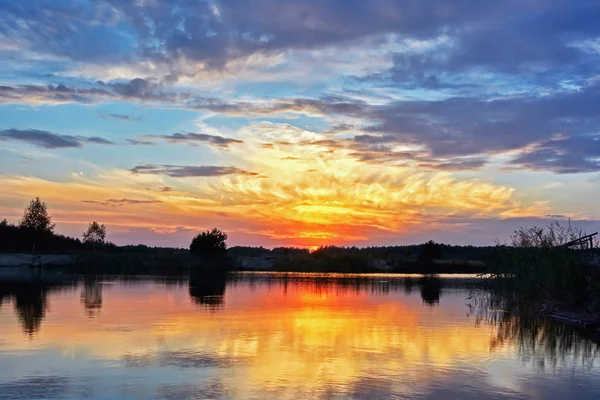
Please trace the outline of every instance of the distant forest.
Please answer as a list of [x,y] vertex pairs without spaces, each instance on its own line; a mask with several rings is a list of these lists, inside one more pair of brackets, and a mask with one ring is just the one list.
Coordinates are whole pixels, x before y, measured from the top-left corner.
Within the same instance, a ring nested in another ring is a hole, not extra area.
[[[416,244],[412,245],[388,246],[367,247],[363,248],[355,247],[323,246],[312,253],[318,253],[327,254],[338,253],[359,254],[368,256],[373,259],[415,259],[419,257],[424,244]],[[483,261],[489,258],[496,246],[467,246],[439,244],[441,258],[448,260],[479,260]],[[227,250],[228,254],[235,257],[241,257],[296,256],[307,255],[310,253],[308,249],[285,247],[278,247],[271,250],[263,247],[235,246]]]

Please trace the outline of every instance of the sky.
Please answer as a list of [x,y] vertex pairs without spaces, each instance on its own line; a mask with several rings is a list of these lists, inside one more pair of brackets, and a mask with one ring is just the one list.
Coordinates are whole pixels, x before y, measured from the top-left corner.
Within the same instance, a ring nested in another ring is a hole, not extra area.
[[118,244],[143,243],[155,246],[187,246],[196,232],[218,226],[229,234],[229,245],[297,246],[340,245],[372,246],[417,243],[430,239],[446,243],[483,245],[506,241],[513,230],[521,226],[545,226],[555,219],[592,233],[600,229],[600,2],[589,0],[506,0],[501,2],[432,0],[220,0],[0,0],[0,217],[17,223],[29,199],[38,196],[47,203],[58,233],[78,236],[93,219],[107,226],[107,239]]

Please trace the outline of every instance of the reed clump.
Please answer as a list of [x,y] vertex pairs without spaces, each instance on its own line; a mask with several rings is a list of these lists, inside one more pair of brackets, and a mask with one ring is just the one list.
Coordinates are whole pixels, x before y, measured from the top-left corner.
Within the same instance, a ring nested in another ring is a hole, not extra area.
[[546,227],[538,227],[520,228],[513,233],[510,245],[497,245],[496,254],[491,265],[488,283],[497,288],[510,290],[527,297],[550,300],[558,302],[596,302],[600,293],[600,275],[597,267],[593,267],[591,250],[581,245],[568,247],[564,245],[586,235],[581,231],[569,225],[563,226],[558,223],[554,223]]

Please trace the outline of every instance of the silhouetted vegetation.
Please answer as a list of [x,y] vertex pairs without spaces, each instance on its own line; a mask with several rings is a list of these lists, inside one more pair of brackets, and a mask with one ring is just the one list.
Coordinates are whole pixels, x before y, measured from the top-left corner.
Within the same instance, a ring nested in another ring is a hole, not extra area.
[[0,223],[0,252],[32,252],[30,251],[56,253],[59,252],[67,252],[87,249],[80,240],[57,234],[47,230],[36,230],[28,227],[12,224],[5,220]]
[[190,252],[195,255],[204,256],[224,255],[227,251],[227,247],[226,242],[227,238],[227,234],[216,228],[202,232],[194,237],[190,245]]
[[357,248],[352,248],[348,249],[339,247],[327,246],[318,249],[311,253],[307,251],[277,258],[274,269],[280,271],[322,272],[343,272],[348,273],[371,272],[376,271],[371,265],[371,260],[366,253],[362,252]]
[[31,200],[25,211],[23,217],[20,222],[19,226],[24,229],[39,233],[52,233],[56,225],[51,222],[51,218],[48,214],[46,202],[41,201],[39,197],[37,198]]
[[442,259],[442,253],[440,244],[437,243],[431,240],[422,245],[419,254],[419,260],[424,261],[438,259]]
[[513,291],[542,299],[549,299],[553,301],[577,304],[594,303],[594,308],[600,308],[598,301],[600,297],[600,270],[592,265],[590,257],[590,250],[581,246],[567,247],[563,245],[585,235],[581,231],[574,229],[571,225],[563,226],[556,223],[545,228],[535,227],[518,229],[511,237],[511,246],[498,246],[491,267],[491,277],[489,282],[497,288],[504,290]]
[[227,249],[228,254],[234,257],[253,257],[266,256],[271,255],[271,250],[263,247],[239,246],[234,246]]
[[97,245],[105,243],[106,229],[105,225],[98,224],[95,220],[89,226],[86,232],[83,233],[83,242],[87,244]]
[[[339,249],[339,251],[356,252],[358,250],[364,253],[375,259],[417,261],[422,248],[424,244],[420,245],[382,246],[361,248],[353,247],[325,246],[327,247]],[[449,245],[439,243],[439,247],[444,260],[460,262],[466,260],[472,260],[485,261],[489,260],[493,257],[496,246],[471,246]],[[228,254],[235,257],[246,257],[269,256],[286,255],[306,255],[310,253],[308,249],[289,247],[281,247],[271,250],[263,247],[235,246],[227,249]]]
[[[237,260],[237,267],[242,269],[246,268],[254,270],[259,269],[283,271],[312,272],[344,272],[348,273],[389,272],[414,273],[479,273],[484,272],[484,264],[483,260],[489,258],[489,253],[493,251],[493,247],[478,248],[470,246],[451,246],[435,243],[431,240],[428,244],[409,246],[383,247],[370,247],[366,248],[350,247],[327,246],[321,247],[311,253],[307,249],[289,248],[278,248],[271,250],[262,248],[244,247],[234,247],[227,251]],[[447,252],[453,254],[451,258],[446,257],[445,249],[452,249]],[[461,248],[465,257],[461,257]],[[474,259],[466,257],[480,257]],[[419,253],[425,256],[419,257]]]
[[30,201],[25,209],[23,217],[18,224],[12,224],[5,219],[0,222],[0,252],[20,252],[69,253],[85,251],[94,248],[100,248],[105,251],[114,250],[117,246],[105,242],[106,229],[104,225],[100,225],[95,222],[91,224],[84,236],[84,243],[78,239],[54,233],[55,226],[49,213],[46,204],[38,197]]

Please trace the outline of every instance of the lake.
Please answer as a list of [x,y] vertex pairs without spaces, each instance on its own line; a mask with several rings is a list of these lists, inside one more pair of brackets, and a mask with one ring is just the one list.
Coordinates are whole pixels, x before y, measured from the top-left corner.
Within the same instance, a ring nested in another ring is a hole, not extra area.
[[597,345],[567,327],[543,320],[512,317],[476,299],[486,295],[474,289],[474,280],[466,276],[422,279],[418,276],[238,273],[229,277],[151,277],[125,276],[83,277],[44,272],[32,277],[20,274],[0,279],[0,399],[441,399],[600,399],[600,370]]

